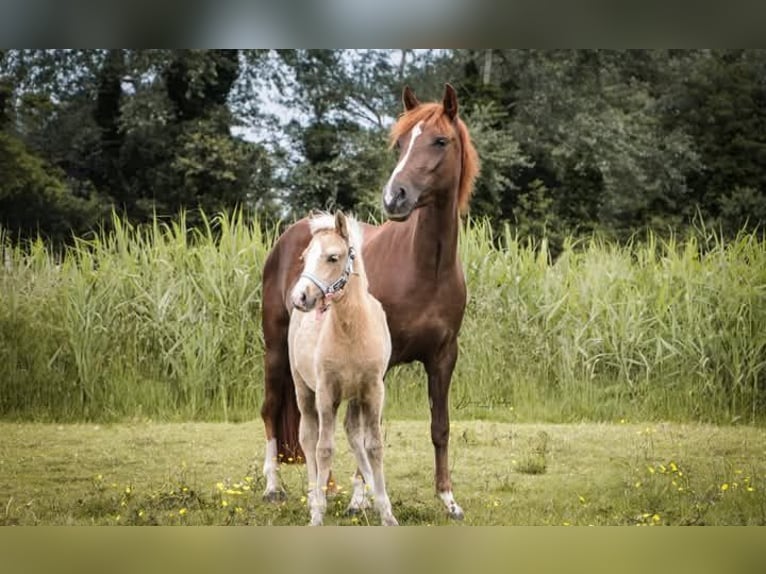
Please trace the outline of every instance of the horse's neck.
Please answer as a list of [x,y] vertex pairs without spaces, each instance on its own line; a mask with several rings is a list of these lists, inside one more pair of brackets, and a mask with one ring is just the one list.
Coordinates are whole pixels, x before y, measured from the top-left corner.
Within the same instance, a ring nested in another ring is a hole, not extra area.
[[453,269],[458,259],[458,244],[459,216],[456,191],[452,191],[447,199],[442,203],[435,202],[417,210],[410,219],[413,230],[413,247],[416,264],[420,270],[429,270],[437,278]]

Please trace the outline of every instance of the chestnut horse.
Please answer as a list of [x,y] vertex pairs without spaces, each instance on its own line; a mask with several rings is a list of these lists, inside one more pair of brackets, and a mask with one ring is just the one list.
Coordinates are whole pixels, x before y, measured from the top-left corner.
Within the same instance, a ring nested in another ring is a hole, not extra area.
[[[386,314],[392,342],[392,353],[389,366],[416,361],[422,362],[427,374],[431,422],[431,436],[435,454],[435,484],[437,493],[451,517],[461,519],[464,513],[453,496],[448,460],[449,422],[448,392],[458,353],[457,337],[463,318],[466,301],[465,279],[458,255],[458,237],[461,211],[467,208],[478,171],[478,158],[465,125],[458,116],[458,103],[454,88],[447,83],[441,103],[420,103],[408,86],[403,91],[404,112],[391,129],[391,142],[398,149],[399,160],[383,190],[383,208],[389,220],[380,226],[364,226],[363,254],[371,292],[382,304]],[[312,238],[309,223],[304,219],[290,226],[275,243],[264,265],[263,276],[262,322],[265,348],[265,396],[261,412],[267,440],[264,467],[266,481],[265,500],[277,500],[285,496],[277,476],[277,464],[298,459],[301,455],[298,438],[299,416],[290,369],[287,344],[288,328],[292,304],[290,292],[301,272],[300,256]]]

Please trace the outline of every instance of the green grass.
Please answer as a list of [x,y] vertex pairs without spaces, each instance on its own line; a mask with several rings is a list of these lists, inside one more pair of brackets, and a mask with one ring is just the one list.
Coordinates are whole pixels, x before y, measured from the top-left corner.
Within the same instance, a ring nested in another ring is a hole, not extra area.
[[[506,230],[492,230],[484,221],[471,221],[460,237],[460,249],[467,278],[469,299],[460,339],[460,354],[451,392],[452,416],[512,422],[559,422],[639,420],[763,424],[766,411],[766,242],[755,234],[744,234],[729,242],[704,229],[686,240],[653,237],[624,246],[597,239],[565,241],[562,253],[552,265],[546,243],[532,247]],[[235,421],[251,420],[262,402],[263,348],[260,328],[261,270],[274,236],[238,214],[205,219],[201,230],[189,231],[182,216],[176,223],[133,228],[115,216],[111,230],[79,242],[64,254],[52,254],[40,241],[23,250],[5,245],[0,270],[0,417],[6,420],[115,422],[133,419]],[[396,368],[388,378],[387,414],[396,419],[428,417],[422,366]]]
[[[459,421],[452,424],[451,461],[455,495],[466,511],[465,525],[766,525],[766,430],[750,426],[717,426],[694,424],[513,424],[485,421]],[[146,525],[301,525],[309,522],[305,498],[305,466],[283,465],[281,472],[289,497],[278,506],[261,501],[263,482],[260,473],[264,434],[260,423],[138,423],[60,425],[56,424],[0,423],[0,525]],[[388,420],[384,423],[386,481],[396,516],[403,525],[451,525],[434,494],[432,453],[426,420]],[[376,515],[352,519],[343,515],[354,465],[342,432],[338,432],[334,472],[342,491],[329,504],[327,524],[379,524]]]

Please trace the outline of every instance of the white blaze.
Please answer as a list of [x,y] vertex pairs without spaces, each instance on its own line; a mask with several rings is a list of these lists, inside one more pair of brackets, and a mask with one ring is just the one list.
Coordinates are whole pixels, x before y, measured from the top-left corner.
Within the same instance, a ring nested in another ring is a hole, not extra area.
[[[305,255],[305,260],[304,271],[314,274],[318,266],[321,255],[321,248],[318,241],[314,241]],[[304,277],[300,277],[294,287],[291,295],[293,299],[299,298],[300,294],[304,292],[307,287],[315,283]]]
[[386,203],[390,203],[394,200],[396,195],[392,189],[392,183],[396,177],[405,167],[416,140],[422,133],[422,120],[416,124],[411,133],[411,138],[406,152],[393,171],[385,187],[384,194],[384,199]]

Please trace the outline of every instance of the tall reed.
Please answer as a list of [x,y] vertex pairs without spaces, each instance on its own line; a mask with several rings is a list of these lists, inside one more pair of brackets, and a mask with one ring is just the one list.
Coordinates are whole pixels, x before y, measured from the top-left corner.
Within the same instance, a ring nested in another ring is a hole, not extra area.
[[[683,240],[653,237],[622,246],[598,239],[568,240],[554,263],[545,242],[531,246],[506,228],[498,233],[484,221],[471,221],[461,234],[460,248],[468,284],[469,300],[460,340],[460,353],[451,396],[453,416],[547,421],[645,419],[701,420],[718,422],[764,421],[766,400],[766,243],[754,234],[743,234],[729,243],[707,230]],[[238,213],[202,219],[202,227],[190,231],[183,216],[174,222],[133,227],[116,215],[110,228],[56,256],[40,241],[21,249],[4,242],[0,272],[0,416],[44,420],[110,420],[132,418],[239,420],[256,418],[262,398],[261,269],[275,237]],[[427,416],[426,384],[420,368],[395,369],[388,377],[388,416]]]
[[262,343],[260,329],[260,274],[265,256],[273,238],[264,235],[257,223],[245,224],[241,213],[205,219],[201,230],[187,230],[185,215],[169,225],[158,221],[148,227],[133,227],[115,215],[111,230],[88,240],[80,240],[58,260],[37,241],[28,252],[6,247],[6,266],[0,277],[0,411],[7,415],[64,419],[111,419],[129,416],[172,418],[249,418],[260,406],[262,371]]
[[492,231],[485,222],[475,222],[462,237],[461,247],[471,295],[461,340],[461,352],[453,397],[478,411],[512,409],[521,417],[551,420],[608,419],[687,419],[726,422],[763,420],[766,403],[766,243],[753,234],[743,234],[729,243],[705,229],[682,242],[650,235],[646,240],[622,246],[594,238],[580,243],[568,239],[560,256],[551,265],[547,245],[528,245],[505,228],[500,247],[493,246]]

